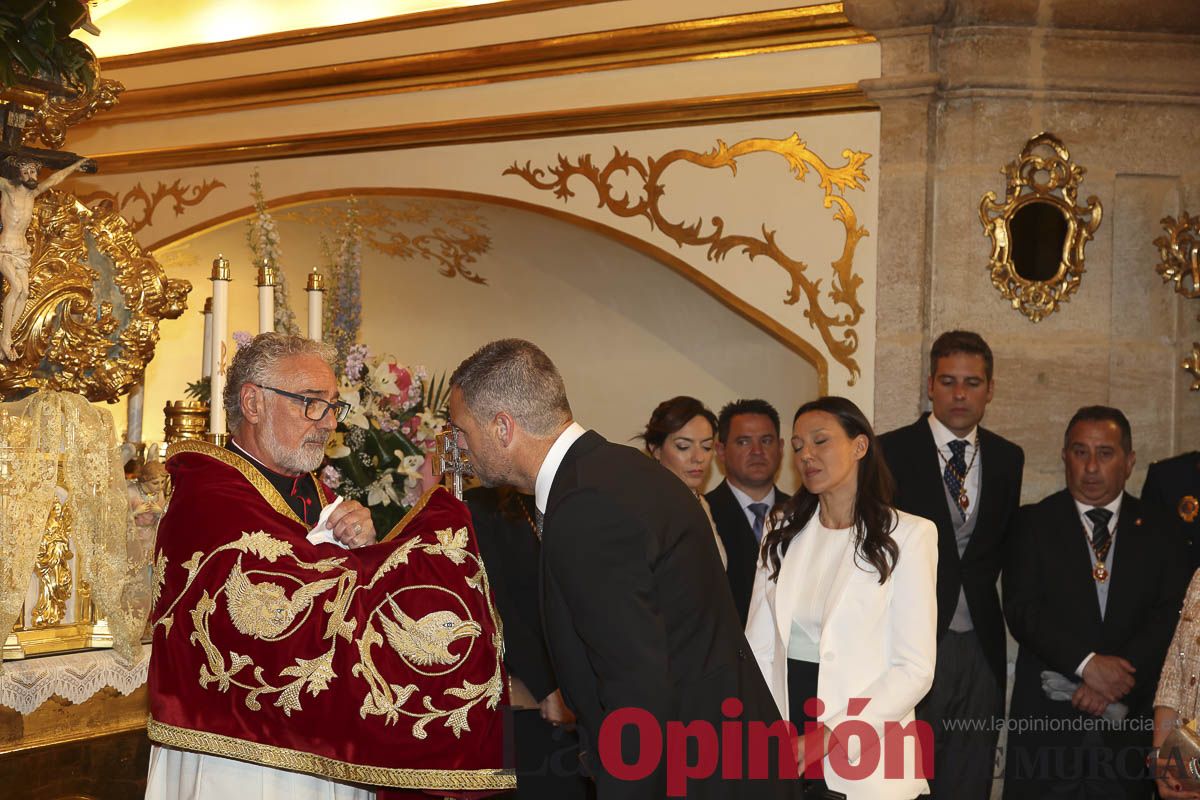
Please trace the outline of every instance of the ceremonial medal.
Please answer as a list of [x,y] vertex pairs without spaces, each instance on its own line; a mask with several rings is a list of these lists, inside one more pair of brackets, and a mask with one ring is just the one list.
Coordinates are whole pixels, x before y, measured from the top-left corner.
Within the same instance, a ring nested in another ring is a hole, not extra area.
[[965,488],[960,488],[958,498],[958,504],[965,513],[969,506],[969,498]]
[[1181,519],[1187,523],[1192,523],[1200,512],[1200,503],[1195,496],[1187,495],[1182,498],[1178,505],[1177,512]]
[[1092,573],[1095,580],[1100,583],[1105,583],[1109,576],[1108,571],[1103,562],[1097,562]]

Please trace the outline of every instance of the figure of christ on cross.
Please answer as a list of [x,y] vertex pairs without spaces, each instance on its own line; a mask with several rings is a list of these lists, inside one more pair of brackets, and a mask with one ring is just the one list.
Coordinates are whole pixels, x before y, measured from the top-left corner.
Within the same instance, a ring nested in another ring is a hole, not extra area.
[[28,298],[31,252],[26,236],[33,214],[36,199],[44,192],[60,183],[76,170],[85,169],[91,163],[89,159],[81,158],[39,183],[38,173],[42,165],[38,160],[22,157],[9,157],[0,166],[0,224],[0,273],[7,284],[0,317],[0,356],[9,361],[18,358],[12,343],[12,332]]

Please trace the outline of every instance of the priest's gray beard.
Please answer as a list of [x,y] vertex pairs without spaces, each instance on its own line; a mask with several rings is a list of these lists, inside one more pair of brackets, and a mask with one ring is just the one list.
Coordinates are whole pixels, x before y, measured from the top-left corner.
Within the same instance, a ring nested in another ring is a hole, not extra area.
[[317,469],[323,461],[329,434],[317,431],[310,433],[302,442],[299,450],[292,450],[281,443],[275,434],[272,414],[265,414],[263,420],[265,439],[264,445],[273,462],[277,464],[290,474],[301,474],[311,472]]

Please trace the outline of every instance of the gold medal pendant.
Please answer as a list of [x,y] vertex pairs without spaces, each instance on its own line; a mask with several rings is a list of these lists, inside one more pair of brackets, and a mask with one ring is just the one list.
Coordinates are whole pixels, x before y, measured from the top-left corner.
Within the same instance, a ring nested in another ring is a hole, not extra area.
[[959,490],[958,502],[961,508],[964,512],[968,509],[970,501],[966,490],[964,488]]
[[1093,576],[1096,581],[1100,583],[1105,583],[1108,579],[1109,573],[1103,562],[1097,562],[1093,570]]

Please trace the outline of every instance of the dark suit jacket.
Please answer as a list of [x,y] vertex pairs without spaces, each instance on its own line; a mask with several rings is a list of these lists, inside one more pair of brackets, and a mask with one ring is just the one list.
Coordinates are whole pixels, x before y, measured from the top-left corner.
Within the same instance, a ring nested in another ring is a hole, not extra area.
[[[504,661],[510,672],[523,682],[539,702],[558,687],[545,643],[539,606],[539,572],[540,545],[535,532],[526,519],[513,519],[500,510],[496,490],[480,487],[466,491],[463,498],[471,512],[481,557],[487,570],[498,613],[503,622],[505,650]],[[518,499],[533,517],[533,499],[523,494]]]
[[[779,721],[779,713],[745,639],[724,575],[708,519],[684,483],[638,450],[608,442],[590,431],[571,445],[554,478],[543,523],[542,608],[552,660],[566,699],[578,715],[587,761],[596,776],[599,800],[618,798],[661,800],[666,796],[663,766],[642,781],[620,781],[606,772],[595,748],[604,718],[618,709],[631,707],[648,711],[657,722],[702,720],[720,726],[722,700],[736,696],[744,705],[740,720]],[[688,798],[779,798],[795,796],[798,781],[721,781],[719,768],[713,779],[687,782]],[[625,764],[637,763],[640,751],[627,745],[638,738],[626,730]]]
[[[705,496],[718,532],[726,550],[728,563],[727,577],[741,624],[745,626],[747,618],[759,551],[759,544],[741,506],[734,495],[727,481],[723,481]],[[777,505],[786,501],[790,496],[775,487]]]
[[[1010,716],[1014,720],[1045,719],[1077,719],[1083,716],[1066,701],[1051,701],[1042,690],[1040,673],[1048,669],[1077,680],[1074,672],[1089,652],[1125,657],[1136,669],[1134,689],[1121,701],[1129,706],[1129,720],[1151,719],[1154,693],[1190,576],[1182,542],[1144,519],[1138,498],[1124,494],[1114,544],[1111,581],[1104,618],[1100,613],[1092,571],[1094,559],[1072,497],[1065,489],[1021,510],[1007,556],[1003,579],[1004,604],[1009,626],[1019,645]],[[1079,748],[1092,747],[1083,740],[1088,733],[1070,729],[1019,733],[1010,729],[1004,797],[1019,800],[1040,796],[1046,781],[1029,781],[1031,767],[1060,748],[1067,747],[1071,761]],[[1125,774],[1129,797],[1147,793],[1145,781],[1134,779],[1151,739],[1149,731],[1128,726],[1117,731],[1103,731],[1101,739]]]
[[[1190,563],[1193,569],[1200,568],[1200,514],[1188,507],[1200,502],[1200,452],[1192,451],[1150,465],[1142,491],[1141,498],[1147,516],[1155,518],[1156,523],[1184,540],[1189,549]],[[1185,503],[1185,498],[1190,498],[1190,502]]]
[[943,468],[926,414],[910,425],[880,436],[883,454],[897,485],[896,508],[933,521],[938,529],[937,599],[939,640],[947,631],[959,599],[960,589],[964,592],[976,634],[999,686],[1005,683],[1006,641],[1005,626],[997,585],[1003,562],[1006,538],[1019,508],[1024,459],[1022,448],[981,427],[978,431],[980,470],[979,511],[974,531],[965,551],[960,558],[952,518],[941,477]]

